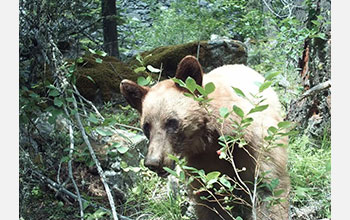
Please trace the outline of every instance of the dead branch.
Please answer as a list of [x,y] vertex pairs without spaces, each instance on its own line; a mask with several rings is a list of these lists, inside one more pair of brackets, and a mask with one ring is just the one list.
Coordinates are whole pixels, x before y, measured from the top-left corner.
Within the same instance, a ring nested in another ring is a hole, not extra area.
[[[58,192],[63,193],[69,197],[75,200],[77,200],[77,195],[76,195],[65,188],[61,185],[55,182],[54,181],[35,170],[32,170],[32,173],[39,179],[48,184],[50,188]],[[91,202],[83,198],[81,198],[82,202],[87,203],[91,206],[97,209],[100,209],[106,212],[110,213],[110,210],[106,209],[106,208]],[[122,220],[133,220],[127,217],[118,214],[119,219]]]
[[298,101],[300,101],[310,96],[312,96],[322,91],[331,87],[331,80],[328,80],[328,81],[321,83],[315,86],[308,90],[300,97]]
[[[71,180],[75,189],[77,195],[77,199],[79,204],[80,210],[80,215],[82,220],[84,219],[84,214],[83,210],[84,210],[81,197],[78,186],[77,185],[73,176],[72,167],[72,162],[74,147],[74,141],[73,130],[71,122],[69,120],[69,129],[70,145],[69,158],[68,165],[69,177]],[[67,115],[68,112],[65,106],[64,109]]]
[[[101,181],[104,186],[110,205],[112,211],[112,215],[114,220],[118,220],[117,212],[116,212],[114,200],[109,187],[106,181],[105,175],[98,159],[97,158],[95,153],[92,147],[88,137],[85,132],[85,130],[80,118],[80,116],[77,111],[75,114],[74,114],[80,130],[84,141],[88,148],[91,156],[97,168]],[[75,98],[73,95],[73,104],[75,109],[78,109],[77,103]]]

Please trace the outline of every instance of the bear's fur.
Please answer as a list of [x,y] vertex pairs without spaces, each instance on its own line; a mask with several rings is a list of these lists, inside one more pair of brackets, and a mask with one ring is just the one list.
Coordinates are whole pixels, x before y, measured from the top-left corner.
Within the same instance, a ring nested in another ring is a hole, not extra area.
[[[261,105],[268,104],[268,108],[262,112],[250,114],[254,120],[250,126],[246,128],[244,138],[248,144],[242,148],[233,146],[234,163],[238,170],[245,169],[237,174],[234,170],[232,164],[223,159],[219,159],[217,152],[221,147],[218,143],[218,138],[222,135],[234,135],[234,131],[230,123],[220,124],[217,120],[219,116],[219,109],[224,106],[231,110],[233,105],[239,106],[246,113],[253,108],[252,104],[235,93],[232,87],[240,88],[246,95],[258,93],[257,82],[264,83],[264,78],[252,69],[243,65],[228,65],[217,68],[207,74],[203,74],[201,66],[195,57],[187,56],[179,63],[175,78],[185,81],[188,76],[192,77],[198,84],[203,86],[209,82],[214,82],[216,90],[208,96],[212,99],[208,108],[210,113],[190,97],[185,96],[186,89],[182,88],[171,79],[161,81],[151,88],[140,86],[130,80],[123,80],[120,85],[122,93],[131,106],[138,110],[141,115],[141,124],[145,134],[149,140],[148,152],[145,161],[145,165],[162,176],[166,176],[163,166],[174,168],[174,162],[166,155],[175,154],[185,157],[188,166],[203,170],[207,173],[214,171],[218,171],[229,176],[233,179],[237,180],[241,179],[253,193],[254,174],[256,166],[254,158],[258,157],[258,151],[264,143],[264,138],[267,134],[267,129],[271,126],[277,127],[277,123],[282,121],[280,104],[276,94],[270,87],[261,93],[265,99]],[[256,213],[257,219],[263,219],[284,220],[288,219],[288,197],[290,185],[288,174],[286,169],[287,161],[286,148],[277,147],[263,153],[265,159],[259,162],[259,174],[266,173],[265,178],[270,181],[276,178],[280,180],[277,189],[285,190],[280,196],[283,200],[278,204],[271,206],[261,201],[272,193],[264,187],[259,187],[257,193],[260,198],[256,205]],[[230,215],[223,210],[218,203],[201,200],[201,196],[208,194],[203,193],[193,195],[192,190],[188,191],[195,200],[197,205],[195,207],[198,220],[231,219]],[[235,204],[231,212],[234,217],[240,216],[244,219],[252,219],[252,212],[249,207],[250,201],[248,194],[241,190],[236,190],[235,194],[246,201],[249,205]],[[194,180],[189,188],[194,189],[200,188],[200,183]],[[229,118],[239,122],[240,118],[234,112]],[[287,139],[282,139],[283,143],[287,143]]]

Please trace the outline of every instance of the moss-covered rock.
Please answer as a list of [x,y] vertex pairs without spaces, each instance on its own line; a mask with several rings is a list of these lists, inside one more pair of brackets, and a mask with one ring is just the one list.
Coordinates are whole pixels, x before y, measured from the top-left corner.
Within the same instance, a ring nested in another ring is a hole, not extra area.
[[[234,40],[217,40],[213,41],[200,41],[199,54],[199,60],[205,72],[208,72],[217,67],[221,66],[225,64],[246,64],[247,60],[247,52],[246,48],[244,44],[238,41]],[[159,47],[152,50],[144,52],[140,54],[144,59],[144,66],[151,65],[154,67],[159,68],[162,66],[163,70],[162,75],[165,78],[174,76],[177,66],[181,59],[187,55],[191,55],[196,56],[198,48],[198,42],[191,42],[191,43],[176,45]],[[140,63],[134,58],[128,62],[131,66],[136,67]]]
[[[77,66],[77,80],[76,84],[78,89],[83,96],[88,99],[94,102],[103,102],[108,101],[115,97],[119,92],[119,85],[122,79],[126,79],[137,80],[137,76],[131,68],[126,64],[113,57],[108,56],[104,57],[90,54],[83,56],[83,62]],[[96,58],[102,59],[101,63],[96,62]]]
[[[162,78],[174,77],[176,71],[177,65],[185,55],[197,55],[198,45],[198,41],[185,44],[159,47],[152,50],[144,52],[140,54],[143,58],[143,65],[135,57],[124,63],[113,57],[102,57],[90,54],[83,57],[83,62],[77,66],[77,87],[83,96],[92,101],[99,103],[108,101],[119,96],[119,85],[122,79],[128,79],[136,81],[139,76],[146,76],[146,73],[137,73],[133,70],[141,66],[145,67],[149,65],[158,68],[162,67]],[[217,67],[227,64],[246,64],[247,60],[247,50],[243,43],[234,40],[220,39],[213,41],[200,41],[199,54],[199,60],[205,72],[208,72]],[[102,63],[96,62],[97,58],[102,59]],[[156,74],[154,78],[159,77]]]

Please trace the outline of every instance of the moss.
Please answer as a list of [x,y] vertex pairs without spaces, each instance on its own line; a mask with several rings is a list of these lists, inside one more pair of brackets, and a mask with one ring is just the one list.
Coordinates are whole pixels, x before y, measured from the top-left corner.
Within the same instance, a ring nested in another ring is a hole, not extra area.
[[[163,77],[167,78],[168,77],[173,77],[176,71],[177,65],[181,60],[181,59],[187,55],[191,55],[196,56],[197,52],[198,42],[191,42],[191,43],[169,46],[165,46],[153,49],[153,50],[141,53],[141,56],[144,57],[145,66],[150,65],[159,69],[162,63],[163,69]],[[207,45],[208,45],[206,41],[201,41],[200,44],[201,47],[200,50],[199,60],[203,59],[207,54]],[[135,58],[129,61],[130,66],[136,67],[140,65],[138,61]],[[151,54],[152,56],[145,57]]]
[[[94,102],[105,102],[110,100],[116,96],[119,92],[119,85],[122,79],[129,79],[136,82],[139,76],[146,76],[150,73],[143,72],[135,74],[134,70],[142,65],[134,56],[129,62],[124,63],[113,57],[102,57],[90,54],[83,57],[84,62],[80,64],[77,69],[77,87],[84,97]],[[247,55],[244,45],[238,41],[234,41],[229,44],[220,42],[208,44],[208,41],[200,41],[199,60],[203,67],[205,72],[207,72],[214,68],[225,64],[242,63],[246,63]],[[177,45],[159,47],[139,54],[144,58],[143,63],[144,66],[150,65],[156,68],[163,67],[162,78],[174,77],[177,66],[183,57],[190,55],[197,56],[198,41],[189,43]],[[158,74],[150,74],[154,79],[158,79]],[[96,58],[102,59],[103,63],[97,63]],[[147,56],[151,54],[153,56]]]
[[[122,79],[126,79],[137,80],[137,76],[130,67],[117,59],[109,56],[103,57],[98,56],[89,54],[84,56],[83,57],[84,62],[83,62],[77,66],[77,87],[83,96],[92,101],[108,101],[112,99],[114,95],[120,92],[119,85]],[[102,63],[97,63],[96,58],[102,59]]]

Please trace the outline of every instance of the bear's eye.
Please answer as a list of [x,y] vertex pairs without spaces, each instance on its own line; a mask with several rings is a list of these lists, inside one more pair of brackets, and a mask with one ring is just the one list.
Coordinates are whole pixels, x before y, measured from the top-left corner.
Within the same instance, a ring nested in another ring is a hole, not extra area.
[[177,130],[179,126],[179,121],[177,119],[171,118],[167,120],[165,124],[165,128],[168,133],[175,133]]
[[143,131],[146,137],[149,139],[150,135],[150,127],[151,127],[149,123],[147,122],[145,123],[144,123],[143,127]]

